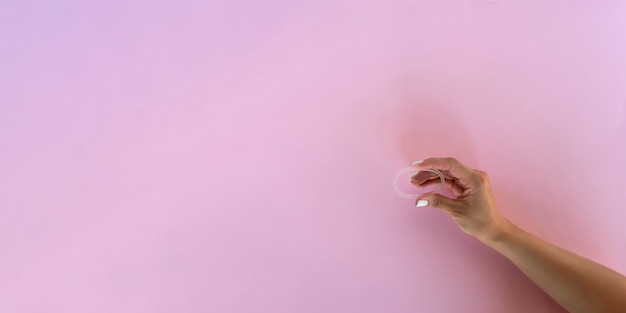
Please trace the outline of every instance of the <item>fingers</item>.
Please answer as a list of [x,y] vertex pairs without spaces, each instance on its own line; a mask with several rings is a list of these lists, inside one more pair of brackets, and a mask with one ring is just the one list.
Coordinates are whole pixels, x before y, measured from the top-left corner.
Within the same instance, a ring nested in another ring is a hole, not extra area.
[[[455,196],[459,196],[463,194],[466,190],[455,180],[450,180],[446,179],[444,183],[444,185],[450,189],[451,189]],[[414,182],[411,182],[419,187],[420,187],[424,188],[433,185],[437,185],[441,183],[441,182],[438,176],[434,178],[418,184]]]
[[453,158],[429,158],[420,162],[413,163],[418,169],[421,168],[425,169],[432,168],[447,172],[459,181],[459,183],[465,187],[471,187],[475,180],[474,175],[475,177],[474,171],[461,163],[457,160]]
[[421,171],[411,177],[411,182],[415,184],[419,185],[429,180],[434,179],[439,179],[438,175],[432,172],[428,171]]
[[435,208],[448,212],[454,211],[460,204],[454,200],[438,194],[431,194],[420,197],[416,200],[416,206],[419,207],[429,206]]
[[[433,172],[425,171],[421,171],[411,177],[411,183],[419,187],[426,187],[431,185],[440,183],[440,177]],[[465,190],[461,184],[457,179],[452,176],[448,171],[441,171],[445,179],[444,183],[447,187],[451,189],[456,196],[463,194]]]
[[[425,171],[420,171],[416,174],[411,177],[411,182],[418,185],[423,183],[429,180],[435,179],[439,179],[441,177],[432,171],[424,170]],[[446,180],[454,181],[458,179],[454,177],[447,171],[440,171],[440,172]]]

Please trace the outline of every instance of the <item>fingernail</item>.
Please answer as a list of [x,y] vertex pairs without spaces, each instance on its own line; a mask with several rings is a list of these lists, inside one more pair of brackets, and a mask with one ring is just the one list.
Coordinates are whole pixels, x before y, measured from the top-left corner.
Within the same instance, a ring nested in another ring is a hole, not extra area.
[[428,201],[426,200],[421,199],[417,201],[416,207],[423,207],[428,205]]
[[423,160],[419,160],[414,162],[413,161],[413,165],[415,165],[419,164],[423,162]]

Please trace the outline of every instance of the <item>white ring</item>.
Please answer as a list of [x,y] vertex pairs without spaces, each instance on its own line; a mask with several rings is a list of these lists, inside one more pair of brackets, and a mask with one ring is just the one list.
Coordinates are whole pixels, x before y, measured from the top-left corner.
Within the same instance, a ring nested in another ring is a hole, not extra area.
[[[399,195],[405,198],[413,199],[426,194],[430,194],[438,192],[445,184],[445,178],[443,174],[439,170],[435,169],[418,169],[415,167],[408,167],[399,170],[395,175],[393,184],[395,192]],[[439,187],[433,191],[422,194],[410,194],[406,193],[399,188],[397,182],[399,177],[404,174],[411,171],[415,171],[417,173],[421,171],[425,171],[429,172],[434,173],[440,178],[441,182]]]

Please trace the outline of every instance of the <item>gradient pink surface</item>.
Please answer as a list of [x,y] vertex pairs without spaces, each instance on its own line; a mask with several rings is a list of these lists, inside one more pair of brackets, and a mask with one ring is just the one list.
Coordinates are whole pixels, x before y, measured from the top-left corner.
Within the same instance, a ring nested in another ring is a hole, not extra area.
[[524,228],[566,248],[626,273],[626,4],[622,1],[478,1],[274,1],[2,1],[0,5],[0,312],[520,312],[564,312],[505,259],[460,231],[446,215],[429,208],[419,208],[394,193],[391,182],[395,171],[427,156],[452,156],[489,173],[503,214]]

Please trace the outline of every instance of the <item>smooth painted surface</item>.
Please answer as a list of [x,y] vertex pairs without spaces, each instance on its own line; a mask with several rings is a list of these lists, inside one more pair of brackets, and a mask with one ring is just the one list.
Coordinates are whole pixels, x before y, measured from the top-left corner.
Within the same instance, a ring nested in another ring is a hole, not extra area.
[[393,193],[392,180],[395,171],[423,157],[452,155],[490,173],[503,214],[534,233],[624,273],[626,269],[626,55],[626,5],[620,1],[390,1],[0,1],[0,312],[21,312],[563,312],[503,258],[461,232],[442,212],[421,208]]

